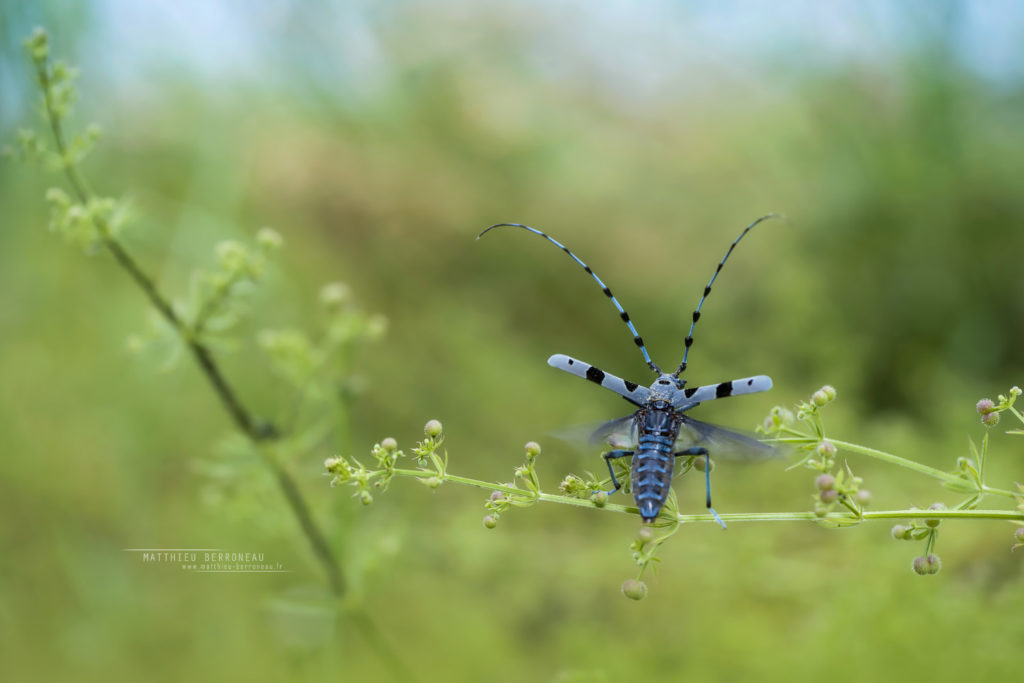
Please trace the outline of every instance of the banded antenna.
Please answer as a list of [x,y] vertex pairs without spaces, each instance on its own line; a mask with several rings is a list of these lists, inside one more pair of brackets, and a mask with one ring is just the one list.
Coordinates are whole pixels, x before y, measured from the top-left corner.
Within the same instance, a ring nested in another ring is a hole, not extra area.
[[621,319],[626,325],[633,337],[634,342],[639,348],[648,367],[657,374],[661,375],[661,370],[652,360],[645,346],[643,341],[627,313],[611,291],[590,267],[565,246],[545,233],[523,224],[503,223],[489,226],[477,236],[477,240],[492,229],[500,227],[516,227],[521,228],[540,236],[561,249],[568,255],[593,278],[618,311]]
[[672,375],[677,378],[687,367],[688,354],[693,342],[693,333],[695,326],[701,315],[701,309],[712,288],[713,283],[736,246],[747,233],[760,223],[771,218],[778,218],[778,214],[770,213],[759,218],[746,227],[732,243],[718,265],[704,290],[697,306],[692,315],[692,321],[685,343],[684,356],[677,370]]

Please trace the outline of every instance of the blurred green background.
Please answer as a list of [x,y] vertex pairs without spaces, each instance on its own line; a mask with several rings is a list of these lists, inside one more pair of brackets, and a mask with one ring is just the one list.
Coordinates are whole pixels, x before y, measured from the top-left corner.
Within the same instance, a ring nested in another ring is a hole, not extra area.
[[[1011,2],[722,3],[440,2],[68,3],[51,1],[0,6],[0,131],[6,141],[34,120],[35,95],[20,40],[39,24],[49,29],[56,54],[82,66],[76,123],[99,122],[106,136],[84,167],[99,193],[130,197],[137,216],[125,241],[169,293],[182,297],[191,268],[210,265],[213,245],[272,225],[287,244],[257,301],[256,326],[314,326],[316,293],[325,282],[346,281],[362,309],[388,317],[388,336],[360,350],[354,380],[362,388],[329,444],[292,465],[350,578],[349,602],[367,610],[400,657],[423,680],[989,680],[1019,672],[1024,619],[1020,560],[1005,522],[946,523],[940,539],[943,573],[924,579],[909,571],[918,546],[892,541],[883,522],[832,532],[807,524],[694,525],[669,541],[645,602],[623,600],[618,586],[635,572],[628,551],[637,520],[550,505],[511,513],[491,532],[481,526],[485,493],[448,484],[437,491],[403,480],[366,509],[322,477],[322,461],[335,452],[362,457],[385,435],[411,447],[428,417],[444,421],[453,473],[507,482],[527,440],[540,440],[542,484],[552,490],[567,472],[601,468],[597,453],[581,454],[548,436],[556,430],[622,415],[623,401],[546,367],[547,355],[565,352],[637,382],[650,376],[616,314],[586,275],[549,244],[523,232],[496,232],[476,243],[478,230],[502,220],[534,224],[571,246],[615,290],[661,365],[678,363],[691,310],[724,249],[746,223],[772,210],[789,218],[760,226],[733,255],[704,311],[687,376],[698,384],[765,372],[776,380],[773,392],[702,407],[697,417],[750,429],[776,404],[791,405],[827,382],[840,391],[826,418],[835,435],[948,469],[983,432],[972,405],[1022,382],[1024,197],[1024,11]],[[146,302],[104,253],[88,258],[47,232],[44,191],[62,179],[6,159],[0,167],[0,515],[0,660],[8,680],[387,680],[392,672],[352,623],[295,606],[320,588],[322,576],[281,497],[258,467],[242,467],[216,486],[203,472],[231,427],[197,369],[186,362],[168,372],[126,352],[124,339],[148,326]],[[809,510],[813,474],[777,463],[715,469],[716,508],[724,512]],[[291,573],[205,575],[144,563],[123,548],[249,549],[283,563]],[[879,510],[958,500],[933,482],[854,458]],[[221,357],[227,373],[261,415],[278,406],[281,392],[251,341]],[[1020,442],[993,430],[990,482],[1007,488],[1024,477]],[[700,512],[703,482],[693,475],[676,481],[682,511]]]

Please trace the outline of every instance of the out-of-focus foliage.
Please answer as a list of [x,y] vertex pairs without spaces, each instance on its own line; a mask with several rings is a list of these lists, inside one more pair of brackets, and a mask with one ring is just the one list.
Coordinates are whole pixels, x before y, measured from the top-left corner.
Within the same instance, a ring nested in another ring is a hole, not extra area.
[[[48,25],[57,51],[82,67],[77,123],[99,122],[106,134],[85,165],[101,196],[129,196],[135,218],[124,238],[168,291],[188,292],[188,275],[223,239],[249,243],[260,226],[271,225],[286,241],[239,322],[286,331],[315,321],[321,284],[343,280],[364,308],[387,316],[388,336],[360,352],[329,451],[304,454],[298,474],[343,559],[354,603],[362,604],[423,680],[740,679],[993,678],[1018,672],[1023,626],[1020,557],[1002,523],[943,525],[943,573],[918,578],[884,524],[831,532],[803,525],[682,528],[665,547],[650,599],[635,604],[620,597],[635,521],[554,506],[512,513],[493,532],[480,526],[485,496],[447,486],[436,491],[401,481],[369,508],[327,486],[321,464],[334,453],[358,457],[387,435],[411,445],[426,417],[443,419],[454,470],[506,482],[530,438],[545,445],[538,467],[547,481],[602,465],[596,453],[577,454],[545,435],[554,430],[625,414],[626,404],[546,367],[547,355],[566,352],[637,382],[650,376],[613,309],[585,274],[549,244],[522,232],[473,237],[491,222],[534,224],[571,246],[616,291],[660,364],[678,363],[693,306],[719,258],[741,227],[770,210],[790,218],[759,227],[732,256],[705,308],[686,375],[698,384],[763,372],[775,379],[773,393],[700,408],[699,418],[752,427],[773,403],[792,403],[828,381],[841,391],[830,417],[838,431],[944,469],[980,434],[974,401],[1021,382],[1024,108],[1019,72],[980,73],[965,56],[964,5],[930,3],[878,13],[843,5],[865,49],[837,56],[812,37],[824,24],[792,14],[792,30],[772,42],[755,28],[767,10],[741,5],[709,22],[706,10],[664,10],[661,18],[568,5],[395,2],[348,10],[332,3],[225,5],[193,16],[148,14],[131,3],[108,2],[70,10],[61,3],[29,3],[0,15],[3,138],[36,121],[27,61],[16,47],[36,22]],[[244,468],[233,482],[230,507],[209,492],[209,463],[230,426],[196,371],[185,364],[167,374],[124,351],[124,339],[148,329],[146,303],[103,254],[87,259],[49,234],[45,190],[58,182],[30,165],[0,163],[0,435],[0,661],[17,679],[228,678],[371,680],[387,671],[351,623],[335,623],[315,607],[320,575],[277,492]],[[719,511],[807,509],[807,476],[770,465],[714,470]],[[143,563],[123,548],[252,548],[284,563],[288,575],[200,575]],[[257,342],[221,352],[226,371],[262,414],[278,408],[277,379]],[[855,463],[880,508],[937,502],[941,491],[873,463]],[[1004,481],[1023,477],[1019,446],[994,430],[988,463]],[[692,474],[675,483],[681,511],[702,509],[703,482]],[[738,48],[733,33],[761,36],[752,50]],[[899,38],[874,53],[874,31]]]

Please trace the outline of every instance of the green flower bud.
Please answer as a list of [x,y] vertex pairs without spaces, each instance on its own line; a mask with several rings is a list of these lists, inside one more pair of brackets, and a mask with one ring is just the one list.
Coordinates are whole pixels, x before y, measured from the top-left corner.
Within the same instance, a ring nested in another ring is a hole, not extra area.
[[824,393],[828,401],[834,401],[837,395],[836,389],[830,385],[824,385],[819,391]]
[[817,390],[812,396],[812,401],[816,406],[821,407],[827,404],[829,401],[828,395],[822,390]]
[[47,59],[49,52],[48,36],[45,30],[41,27],[37,27],[29,38],[24,41],[25,46],[29,52],[33,60],[42,62]]
[[927,558],[920,556],[913,559],[912,568],[914,572],[920,575],[926,575],[930,573],[929,564]]
[[229,271],[238,271],[242,269],[248,260],[248,253],[243,245],[233,240],[226,240],[217,244],[215,248],[216,254],[222,266]]
[[646,597],[648,590],[647,585],[642,581],[635,579],[628,579],[622,585],[621,590],[626,597],[635,600],[641,600]]
[[822,502],[816,502],[814,509],[814,513],[816,517],[823,518],[828,514],[828,506],[821,503]]
[[645,545],[654,539],[654,531],[649,526],[645,525],[638,530],[636,537],[637,541],[642,545]]
[[380,445],[384,450],[389,451],[393,451],[397,449],[397,443],[395,439],[390,437],[387,437],[381,441]]
[[894,525],[891,530],[891,535],[893,539],[898,540],[904,540],[909,538],[909,527],[902,525]]
[[607,492],[603,491],[595,491],[591,496],[591,501],[598,507],[604,507],[607,502],[608,498]]
[[866,489],[858,490],[855,496],[858,503],[862,505],[866,505],[871,502],[872,495],[870,491]]
[[[935,528],[939,526],[941,522],[941,520],[937,518],[932,519],[926,519],[925,523],[928,527]],[[945,510],[946,506],[942,502],[938,502],[931,505],[928,509],[933,510]]]
[[817,445],[816,450],[819,455],[826,458],[830,458],[834,456],[837,450],[836,446],[831,441],[823,440]]
[[359,495],[361,503],[364,505],[370,505],[373,501],[373,496],[367,491],[361,491]]
[[996,425],[999,421],[1000,417],[1000,413],[994,411],[985,414],[981,417],[981,421],[985,426],[990,427]]
[[373,339],[377,339],[383,336],[386,332],[388,328],[388,320],[385,316],[378,314],[373,314],[367,322],[366,333],[369,338]]
[[833,490],[835,483],[835,478],[833,475],[825,473],[817,477],[815,481],[815,485],[819,490],[824,491]]
[[995,403],[991,399],[985,398],[978,401],[976,405],[976,409],[979,414],[985,415],[995,410]]
[[941,569],[942,564],[940,557],[934,554],[930,554],[925,558],[928,568],[928,574],[937,574]]
[[424,480],[424,484],[428,487],[432,489],[436,489],[442,484],[442,480],[438,476],[433,476]]
[[482,521],[484,527],[488,529],[494,529],[497,525],[497,518],[493,515],[486,515]]
[[268,251],[279,248],[283,245],[283,238],[278,232],[268,227],[264,227],[257,232],[256,241],[259,246],[266,251]]
[[[698,456],[693,459],[693,467],[699,471],[703,472],[706,469],[708,460],[705,456]],[[710,461],[710,471],[714,471],[715,466],[715,462],[712,458]]]
[[327,283],[322,287],[319,293],[319,298],[321,303],[329,308],[339,308],[349,301],[351,297],[351,291],[347,284],[339,282]]
[[505,496],[504,492],[500,491],[493,491],[490,497],[490,502],[496,502],[504,500]]
[[436,419],[432,419],[425,424],[424,431],[426,436],[433,438],[439,437],[442,432],[442,423]]
[[525,444],[525,449],[527,457],[534,458],[541,453],[541,448],[539,444],[533,441],[531,441]]

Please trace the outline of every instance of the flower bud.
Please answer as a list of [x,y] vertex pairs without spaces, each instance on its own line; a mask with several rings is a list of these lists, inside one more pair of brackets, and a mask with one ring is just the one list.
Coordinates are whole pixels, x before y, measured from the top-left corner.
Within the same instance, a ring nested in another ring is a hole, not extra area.
[[827,394],[822,390],[817,390],[812,396],[812,401],[816,406],[821,407],[827,404],[829,400]]
[[500,491],[493,491],[490,497],[490,502],[497,502],[505,499],[504,492]]
[[934,574],[938,573],[941,569],[942,564],[940,557],[934,554],[930,554],[925,558],[928,568],[928,574]]
[[533,441],[529,441],[525,446],[526,455],[529,457],[534,457],[538,456],[541,452],[541,448],[539,444]]
[[821,475],[816,478],[815,483],[816,487],[821,491],[825,491],[833,489],[835,484],[835,476],[826,473]]
[[914,572],[920,575],[925,575],[930,573],[929,564],[927,558],[920,556],[913,559],[912,568]]
[[278,232],[268,227],[264,227],[258,231],[256,238],[257,244],[266,251],[279,248],[283,245],[283,238]]
[[994,411],[985,414],[981,417],[981,421],[985,426],[990,427],[995,425],[999,422],[1000,416],[999,412]]
[[393,451],[397,449],[397,443],[395,439],[391,437],[387,437],[381,441],[380,445],[384,450],[389,451]]
[[438,437],[442,432],[442,423],[434,418],[426,423],[424,430],[426,436],[433,438]]
[[598,507],[602,507],[606,504],[608,499],[608,495],[606,491],[602,490],[594,492],[591,496],[591,501]]
[[817,445],[816,450],[819,455],[823,457],[830,458],[834,456],[837,450],[836,446],[831,441],[823,440]]
[[495,516],[491,515],[486,515],[482,521],[484,527],[488,529],[494,529],[497,524],[497,520]]
[[858,503],[862,505],[867,505],[872,500],[872,495],[870,491],[866,489],[862,489],[857,491],[855,496]]
[[373,496],[367,491],[361,491],[359,495],[360,501],[363,505],[370,505],[373,501]]
[[985,398],[978,401],[976,405],[976,409],[979,414],[983,415],[987,414],[991,412],[995,409],[995,404],[991,399]]
[[[933,518],[931,519],[926,519],[925,523],[928,527],[935,528],[939,526],[941,522],[941,520],[937,518]],[[928,507],[931,510],[945,510],[946,506],[942,502],[937,502]]]
[[648,589],[645,583],[636,579],[628,579],[622,585],[621,590],[626,597],[635,600],[641,600],[646,597]]
[[[706,456],[699,456],[694,458],[693,463],[693,467],[697,470],[703,472],[707,468],[708,460]],[[710,461],[710,471],[714,471],[715,466],[715,462],[712,458]]]
[[834,489],[828,489],[820,492],[819,497],[822,503],[829,504],[834,503],[838,499],[839,493]]
[[910,529],[906,526],[902,525],[894,525],[891,530],[891,535],[893,539],[898,540],[904,540],[908,538]]
[[[654,538],[654,531],[649,526],[645,525],[638,530],[636,538],[642,546],[648,543]],[[1023,526],[1020,530],[1024,530]]]
[[442,484],[442,480],[436,476],[432,476],[423,481],[425,485],[432,489],[436,489]]
[[338,308],[345,304],[351,297],[351,291],[347,284],[339,282],[327,283],[322,287],[319,293],[319,298],[321,303],[329,308]]

